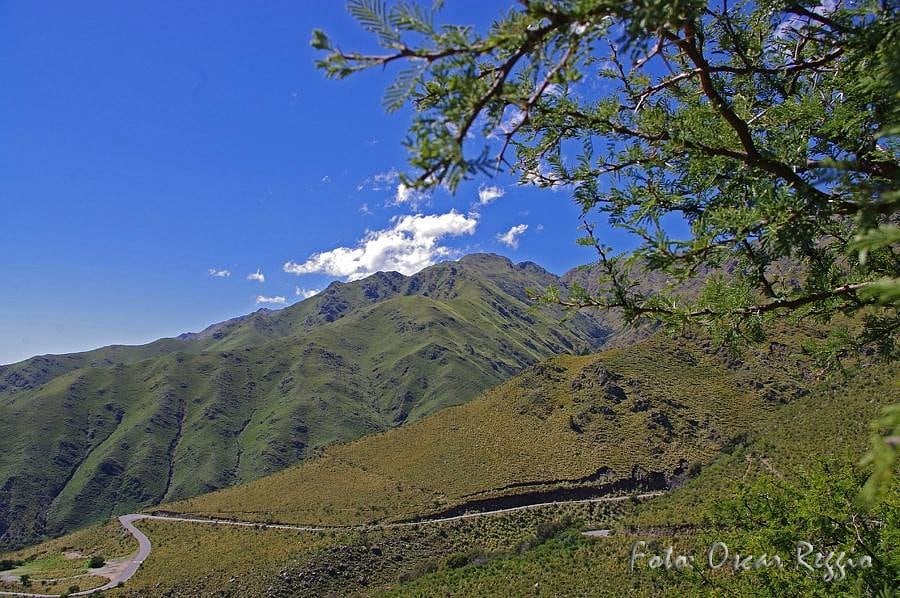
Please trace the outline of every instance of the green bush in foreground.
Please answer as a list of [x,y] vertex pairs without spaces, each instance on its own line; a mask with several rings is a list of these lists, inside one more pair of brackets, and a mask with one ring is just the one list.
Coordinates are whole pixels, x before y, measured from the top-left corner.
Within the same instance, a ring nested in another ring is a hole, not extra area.
[[[900,533],[900,487],[895,485],[869,505],[859,502],[859,493],[867,475],[850,465],[823,462],[790,483],[773,476],[741,487],[736,497],[715,506],[706,521],[708,531],[701,536],[704,547],[723,542],[743,555],[778,555],[785,561],[783,566],[754,567],[748,572],[740,572],[721,581],[723,587],[740,592],[762,587],[769,595],[805,595],[836,592],[847,592],[858,595],[893,595],[900,575],[900,554],[897,550]],[[712,559],[717,562],[724,556],[721,550]]]

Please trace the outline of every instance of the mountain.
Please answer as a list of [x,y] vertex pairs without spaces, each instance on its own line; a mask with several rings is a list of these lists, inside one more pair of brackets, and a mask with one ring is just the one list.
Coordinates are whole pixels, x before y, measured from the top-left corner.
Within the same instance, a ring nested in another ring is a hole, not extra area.
[[563,280],[532,263],[515,264],[499,256],[478,254],[430,267],[411,277],[388,271],[352,283],[334,283],[318,295],[279,311],[262,310],[192,333],[139,346],[112,346],[78,354],[41,356],[0,368],[0,546],[16,546],[121,512],[204,493],[269,474],[316,453],[322,447],[414,421],[445,407],[460,404],[544,358],[561,353],[582,353],[599,348],[618,332],[609,322],[581,314],[562,320],[562,312],[531,308],[526,289],[565,284]]
[[[702,336],[654,336],[637,344],[589,355],[562,355],[537,363],[465,404],[445,409],[406,425],[326,448],[321,455],[247,484],[160,506],[157,510],[251,521],[328,525],[400,521],[572,498],[605,497],[652,488],[663,493],[652,500],[560,505],[414,527],[354,529],[331,528],[327,533],[169,521],[141,521],[139,526],[151,539],[154,549],[136,576],[110,596],[265,596],[478,595],[659,595],[672,585],[678,595],[708,595],[708,590],[689,577],[630,574],[626,564],[631,544],[669,527],[691,525],[708,515],[710,504],[734,494],[738,484],[749,476],[776,471],[787,478],[811,465],[827,447],[842,446],[853,463],[868,442],[869,423],[896,394],[898,379],[891,365],[860,362],[839,376],[819,378],[801,344],[821,334],[813,329],[776,330],[766,343],[752,346],[739,357],[718,349]],[[62,558],[66,551],[124,557],[135,549],[122,539],[120,525],[114,521],[1,557],[28,563],[27,569],[47,578],[66,577],[84,568]],[[556,537],[569,516],[591,526],[617,530],[611,538],[584,539],[575,532]],[[692,539],[689,533],[674,539],[679,545]],[[630,524],[644,528],[639,534],[627,532]]]
[[660,490],[680,485],[686,478],[755,431],[766,429],[784,407],[809,393],[808,358],[801,354],[795,338],[776,338],[738,360],[701,338],[657,336],[632,346],[587,356],[563,355],[541,362],[465,404],[440,411],[416,423],[329,448],[323,455],[254,482],[159,507],[177,513],[302,524],[341,525],[458,514],[470,509],[492,509],[536,502],[606,495],[621,491]]

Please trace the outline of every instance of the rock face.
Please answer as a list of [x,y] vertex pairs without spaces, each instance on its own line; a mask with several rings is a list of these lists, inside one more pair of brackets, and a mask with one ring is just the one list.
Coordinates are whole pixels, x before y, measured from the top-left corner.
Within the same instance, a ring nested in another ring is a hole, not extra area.
[[191,333],[136,347],[114,346],[79,354],[38,357],[0,369],[0,548],[20,545],[119,513],[228,486],[268,474],[315,453],[319,447],[412,421],[443,407],[461,403],[540,360],[557,353],[595,351],[618,331],[588,315],[576,315],[562,323],[560,311],[531,310],[526,289],[562,285],[562,279],[531,263],[517,265],[500,256],[480,254],[428,268],[411,277],[388,271],[352,283],[333,283],[320,294],[279,311],[262,310]]

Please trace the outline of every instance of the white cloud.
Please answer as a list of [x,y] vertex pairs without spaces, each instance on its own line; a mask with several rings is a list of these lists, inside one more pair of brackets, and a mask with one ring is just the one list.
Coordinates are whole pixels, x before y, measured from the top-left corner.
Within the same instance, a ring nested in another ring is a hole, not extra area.
[[362,191],[368,188],[374,191],[385,191],[393,189],[394,185],[399,178],[400,174],[398,170],[392,168],[386,172],[377,173],[371,177],[365,179],[356,186],[357,191]]
[[526,114],[523,110],[515,106],[508,106],[509,110],[509,116],[504,111],[504,117],[497,127],[487,136],[490,138],[497,138],[512,133],[524,121]]
[[497,235],[497,240],[503,244],[515,249],[518,247],[519,240],[519,236],[523,234],[528,228],[528,224],[521,224],[511,227],[507,232]]
[[373,190],[379,191],[389,189],[398,178],[400,173],[395,169],[392,168],[388,171],[375,174],[373,178]]
[[395,205],[409,204],[413,209],[417,209],[420,205],[426,203],[429,199],[428,194],[415,188],[411,188],[401,182],[397,185],[395,194],[392,203]]
[[486,186],[482,184],[478,189],[479,203],[482,205],[486,205],[505,195],[505,191],[503,187],[497,186]]
[[465,215],[452,210],[448,213],[429,215],[406,215],[393,217],[390,228],[376,231],[368,231],[355,247],[341,247],[311,255],[304,263],[290,261],[284,264],[284,271],[293,274],[323,273],[333,276],[344,277],[349,281],[359,279],[379,271],[396,271],[409,275],[435,263],[440,259],[452,256],[454,251],[439,243],[443,238],[473,234],[478,224],[478,214]]
[[298,286],[295,289],[295,295],[304,299],[312,297],[321,292],[321,289],[304,289]]
[[324,183],[330,183],[331,181],[330,176],[326,175],[322,177],[321,182]]
[[226,269],[219,270],[214,268],[209,268],[208,273],[210,276],[223,278],[231,275],[230,271]]
[[556,176],[548,165],[542,163],[536,167],[530,167],[523,173],[522,180],[527,184],[531,184],[543,188],[548,188],[554,191],[565,189],[568,185],[558,178]]
[[369,206],[368,203],[364,203],[359,207],[359,212],[367,215],[372,214],[372,211]]
[[256,281],[263,283],[265,282],[265,276],[259,269],[254,273],[248,274],[246,278],[247,280]]
[[286,298],[283,296],[268,296],[258,295],[256,298],[256,304],[286,304]]

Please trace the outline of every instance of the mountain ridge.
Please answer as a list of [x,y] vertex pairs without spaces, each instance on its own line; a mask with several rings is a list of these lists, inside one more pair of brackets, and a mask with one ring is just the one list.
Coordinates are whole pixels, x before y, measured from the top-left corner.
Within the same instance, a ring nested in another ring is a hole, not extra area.
[[[205,339],[224,329],[240,324],[257,316],[269,316],[282,313],[307,302],[312,301],[345,286],[377,279],[383,281],[397,278],[408,281],[430,270],[452,264],[477,264],[484,261],[504,263],[520,269],[533,268],[545,275],[566,281],[572,277],[572,273],[585,267],[583,266],[573,268],[560,275],[556,275],[533,261],[514,262],[505,256],[491,253],[474,253],[463,256],[457,260],[442,261],[427,267],[411,275],[405,275],[396,271],[379,271],[365,278],[352,282],[333,281],[324,289],[315,295],[280,309],[259,308],[251,312],[209,324],[198,331],[188,331],[169,337],[164,336],[145,343],[130,344],[116,343],[82,351],[37,354],[15,362],[0,365],[0,380],[6,371],[34,360],[48,362],[58,358],[71,359],[95,355],[105,352],[116,353],[150,347],[157,344]],[[0,381],[0,392],[7,390],[6,386]]]
[[0,421],[0,543],[10,546],[62,532],[106,516],[225,487],[271,473],[311,455],[324,446],[413,421],[446,406],[460,404],[551,354],[595,351],[618,332],[602,320],[577,313],[563,321],[559,309],[533,310],[526,289],[561,284],[560,278],[532,263],[513,264],[510,259],[477,253],[455,262],[442,262],[411,276],[382,272],[358,281],[333,284],[315,296],[278,311],[259,311],[211,325],[199,332],[136,346],[116,345],[76,354],[41,356],[0,368],[0,399],[5,415]]

